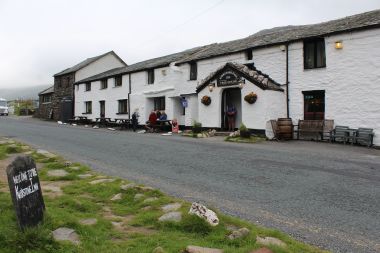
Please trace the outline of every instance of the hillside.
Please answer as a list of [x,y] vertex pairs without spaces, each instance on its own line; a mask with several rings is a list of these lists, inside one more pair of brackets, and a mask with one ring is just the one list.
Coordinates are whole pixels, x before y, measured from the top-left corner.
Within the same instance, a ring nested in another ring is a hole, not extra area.
[[40,85],[36,86],[27,87],[7,88],[1,88],[0,91],[0,97],[8,100],[23,99],[38,99],[38,93],[49,87],[51,85]]

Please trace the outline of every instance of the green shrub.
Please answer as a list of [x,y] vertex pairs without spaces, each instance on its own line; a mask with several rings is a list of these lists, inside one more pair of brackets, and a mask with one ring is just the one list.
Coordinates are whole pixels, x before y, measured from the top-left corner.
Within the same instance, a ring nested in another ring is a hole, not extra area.
[[8,154],[19,153],[21,152],[21,148],[16,146],[8,146],[6,149],[6,151]]
[[207,223],[204,219],[201,218],[196,215],[185,215],[182,220],[181,223],[182,228],[185,232],[199,234],[201,235],[205,235],[209,234],[212,230],[212,229],[211,225]]
[[194,120],[192,128],[193,133],[201,133],[202,131],[202,123],[198,122]]
[[250,132],[248,128],[242,123],[239,128],[240,132],[240,137],[245,138],[250,138]]

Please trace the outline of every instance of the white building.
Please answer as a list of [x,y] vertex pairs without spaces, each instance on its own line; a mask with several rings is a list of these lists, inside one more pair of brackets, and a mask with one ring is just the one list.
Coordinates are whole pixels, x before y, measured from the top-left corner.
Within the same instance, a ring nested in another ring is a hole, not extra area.
[[[152,109],[164,109],[170,118],[177,118],[182,126],[190,126],[194,120],[200,121],[204,127],[220,128],[225,126],[223,115],[228,104],[234,104],[238,110],[237,125],[242,122],[252,130],[263,131],[267,120],[282,117],[291,117],[295,125],[299,119],[333,119],[336,125],[347,125],[353,128],[362,127],[374,128],[375,134],[374,144],[380,145],[380,88],[380,13],[380,9],[340,19],[313,25],[279,27],[261,31],[246,38],[228,42],[213,44],[134,64],[127,67],[114,69],[85,79],[76,83],[75,94],[75,115],[81,115],[87,111],[89,118],[104,116],[113,118],[130,117],[129,112],[138,108],[141,116],[140,122],[144,123]],[[253,104],[247,103],[243,98],[252,91],[257,95],[257,101]],[[211,97],[211,105],[203,105],[200,100],[205,96]],[[187,108],[181,105],[184,98],[187,102]],[[91,91],[85,91],[90,85]],[[104,88],[105,81],[109,87]]]

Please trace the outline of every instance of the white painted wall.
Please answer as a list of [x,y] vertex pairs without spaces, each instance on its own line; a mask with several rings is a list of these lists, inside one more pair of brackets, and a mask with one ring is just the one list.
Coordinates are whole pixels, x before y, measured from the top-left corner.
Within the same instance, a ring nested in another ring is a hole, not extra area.
[[120,67],[124,67],[125,65],[114,55],[110,53],[102,57],[94,62],[83,68],[75,72],[75,80],[76,82],[88,77],[101,73],[114,68]]
[[[374,128],[376,135],[374,141],[375,145],[380,145],[380,85],[380,29],[336,35],[325,38],[326,48],[326,68],[316,69],[304,70],[303,65],[303,42],[290,44],[289,60],[290,76],[289,75],[290,116],[295,123],[299,119],[303,119],[303,96],[302,91],[313,90],[325,90],[325,119],[334,119],[336,125],[347,125],[353,128],[363,127]],[[335,41],[343,41],[343,49],[335,49]]]

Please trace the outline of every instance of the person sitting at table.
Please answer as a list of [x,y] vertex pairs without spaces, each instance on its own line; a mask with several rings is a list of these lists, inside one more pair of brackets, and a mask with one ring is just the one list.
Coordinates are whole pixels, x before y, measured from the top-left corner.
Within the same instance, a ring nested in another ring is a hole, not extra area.
[[167,113],[166,115],[165,111],[162,111],[160,116],[159,119],[160,121],[167,120]]
[[156,112],[157,119],[159,119],[161,116],[161,112],[162,111],[158,110]]
[[152,111],[149,116],[149,120],[146,123],[145,127],[149,132],[153,132],[153,129],[157,122],[157,116],[155,111]]

